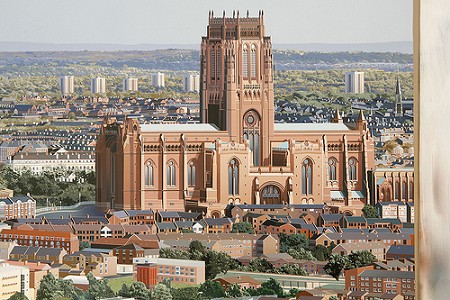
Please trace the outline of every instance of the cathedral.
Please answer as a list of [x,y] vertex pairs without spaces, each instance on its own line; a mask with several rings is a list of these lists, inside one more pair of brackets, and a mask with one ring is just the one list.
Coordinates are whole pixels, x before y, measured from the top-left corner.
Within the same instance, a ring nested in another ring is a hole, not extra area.
[[210,13],[206,36],[202,37],[200,56],[200,124],[143,124],[136,118],[126,118],[122,122],[110,117],[105,120],[99,134],[96,152],[97,188],[96,202],[101,209],[145,209],[175,211],[199,211],[210,217],[221,217],[227,204],[316,204],[325,203],[348,215],[359,215],[364,204],[369,203],[368,171],[374,169],[374,144],[367,128],[367,123],[362,112],[354,124],[344,124],[338,111],[331,123],[274,123],[273,60],[271,37],[265,35],[264,16],[262,10],[257,17],[239,16],[239,12],[234,12],[232,18],[225,15],[218,17]]

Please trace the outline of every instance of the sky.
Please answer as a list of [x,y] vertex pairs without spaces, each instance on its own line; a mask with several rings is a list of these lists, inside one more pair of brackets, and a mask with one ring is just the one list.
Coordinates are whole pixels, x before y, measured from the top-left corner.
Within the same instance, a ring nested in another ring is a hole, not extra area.
[[401,41],[412,41],[412,14],[413,0],[220,0],[70,0],[16,0],[12,1],[0,1],[0,10],[2,14],[0,21],[0,42],[77,43],[120,44],[130,45],[143,44],[200,44],[200,37],[206,34],[209,10],[214,10],[215,14],[221,16],[224,9],[229,17],[233,10],[240,10],[241,16],[246,14],[247,8],[252,16],[257,16],[260,9],[264,10],[266,34],[271,36],[274,43],[292,44],[297,43],[371,43]]

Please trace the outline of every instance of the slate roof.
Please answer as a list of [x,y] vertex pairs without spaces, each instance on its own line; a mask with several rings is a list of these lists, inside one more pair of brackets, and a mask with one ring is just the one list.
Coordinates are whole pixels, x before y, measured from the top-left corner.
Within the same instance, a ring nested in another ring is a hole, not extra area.
[[388,249],[387,254],[394,255],[406,255],[413,256],[414,254],[414,245],[393,245]]
[[343,215],[341,214],[322,214],[321,216],[324,221],[327,222],[338,222],[342,219]]
[[234,222],[230,219],[232,218],[204,218],[203,221],[209,226],[217,226],[229,224],[231,224]]

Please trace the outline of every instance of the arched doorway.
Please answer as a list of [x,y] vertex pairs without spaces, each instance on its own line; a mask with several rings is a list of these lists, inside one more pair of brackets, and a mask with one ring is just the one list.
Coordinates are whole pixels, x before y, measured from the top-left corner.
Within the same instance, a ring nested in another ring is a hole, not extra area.
[[281,192],[280,188],[275,185],[266,185],[266,186],[262,188],[261,195],[261,203],[270,204],[281,204],[282,202],[281,196]]

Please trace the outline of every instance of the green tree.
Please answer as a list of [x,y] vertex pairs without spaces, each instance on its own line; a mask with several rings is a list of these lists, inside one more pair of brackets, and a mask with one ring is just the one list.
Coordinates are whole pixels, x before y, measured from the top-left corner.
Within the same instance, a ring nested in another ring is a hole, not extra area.
[[226,297],[231,298],[238,298],[243,296],[243,294],[241,290],[239,285],[235,283],[233,283],[228,286],[225,292],[226,296]]
[[167,248],[161,248],[159,252],[160,257],[162,258],[181,259],[190,259],[190,257],[189,252],[183,250]]
[[144,283],[135,281],[129,284],[123,284],[121,288],[118,292],[118,295],[124,297],[132,297],[138,300],[145,300],[149,299],[150,295],[150,291],[147,288]]
[[271,273],[274,272],[274,268],[273,264],[268,261],[264,258],[262,258],[258,257],[250,261],[249,266],[249,270],[253,272],[267,273]]
[[199,288],[195,286],[193,287],[189,287],[173,289],[172,288],[171,292],[173,299],[174,300],[200,300],[202,299],[199,293]]
[[232,231],[230,232],[237,233],[248,233],[252,234],[254,233],[254,229],[251,223],[247,222],[239,222],[233,224]]
[[303,268],[296,264],[291,265],[289,264],[285,264],[276,270],[278,271],[278,272],[291,275],[304,276],[308,276],[308,275],[307,271]]
[[333,277],[337,280],[339,280],[340,275],[343,269],[349,268],[348,267],[350,263],[348,256],[344,255],[344,256],[337,254],[331,254],[326,265],[325,264],[324,269],[325,273]]
[[87,297],[88,299],[97,300],[103,298],[115,297],[115,294],[108,284],[108,279],[101,279],[99,280],[94,277],[92,273],[88,273],[87,278],[89,283],[89,287],[87,291]]
[[206,280],[200,287],[199,290],[199,294],[200,292],[203,298],[209,299],[216,298],[225,297],[225,293],[224,289],[220,283],[215,281],[210,280]]
[[285,295],[284,291],[279,282],[272,278],[270,278],[270,279],[262,283],[260,288],[257,289],[258,296],[259,295],[277,295],[277,297],[281,298],[285,296]]
[[289,251],[289,249],[292,249],[299,250],[303,248],[307,248],[309,244],[309,240],[305,235],[301,233],[295,234],[287,234],[281,233],[283,234],[279,234],[280,244],[280,252],[285,253]]
[[334,296],[330,296],[329,300],[339,300],[339,298],[338,297],[333,295]]
[[350,262],[350,268],[357,268],[367,266],[371,264],[377,260],[375,256],[373,254],[366,250],[362,251],[357,251],[352,253],[348,255]]
[[171,294],[170,290],[166,285],[159,283],[161,284],[157,284],[154,289],[151,290],[151,299],[154,300],[172,300],[173,298]]
[[378,218],[378,213],[375,207],[371,205],[367,204],[363,207],[362,211],[365,218]]
[[236,261],[227,254],[223,252],[209,251],[204,254],[205,267],[206,279],[214,279],[218,274],[223,273],[225,274],[229,269],[236,269],[237,265]]
[[289,291],[288,296],[293,298],[297,297],[296,296],[300,291],[299,289],[295,288],[291,288]]
[[317,260],[312,253],[312,252],[304,248],[296,249],[291,248],[286,252],[290,255],[295,259],[302,260]]
[[320,261],[326,261],[331,254],[331,252],[330,247],[326,247],[322,245],[316,245],[313,249],[312,253],[316,259]]
[[62,298],[74,298],[77,292],[73,286],[73,282],[70,280],[66,280],[55,278],[53,274],[49,273],[48,275],[45,275],[41,281],[40,286],[37,292],[36,300],[54,300]]
[[206,251],[205,247],[200,241],[196,240],[193,240],[189,245],[189,251],[190,259],[193,260],[202,260],[203,257]]
[[16,293],[12,295],[12,296],[7,299],[9,300],[29,300],[27,296],[24,293],[20,292],[16,292]]

